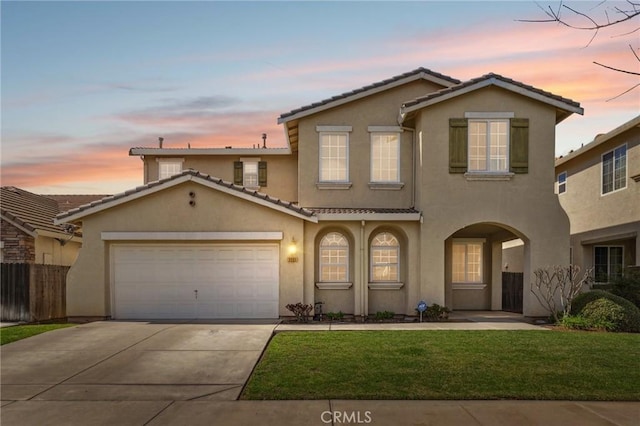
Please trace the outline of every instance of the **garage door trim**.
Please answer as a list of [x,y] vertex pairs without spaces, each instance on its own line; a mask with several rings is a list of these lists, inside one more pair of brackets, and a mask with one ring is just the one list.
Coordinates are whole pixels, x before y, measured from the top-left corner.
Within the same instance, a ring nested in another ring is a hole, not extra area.
[[107,241],[183,241],[226,241],[230,240],[241,241],[279,241],[283,239],[283,232],[101,232],[101,239]]

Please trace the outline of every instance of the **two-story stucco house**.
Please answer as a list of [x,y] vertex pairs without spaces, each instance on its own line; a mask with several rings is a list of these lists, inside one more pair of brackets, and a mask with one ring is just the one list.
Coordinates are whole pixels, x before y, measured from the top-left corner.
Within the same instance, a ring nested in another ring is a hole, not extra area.
[[584,269],[594,268],[594,276],[596,283],[607,283],[612,278],[620,276],[626,267],[640,266],[640,115],[607,133],[599,135],[591,142],[570,154],[556,160],[556,188],[561,204],[570,218],[572,263],[580,266]]
[[[145,185],[59,215],[58,221],[83,225],[84,246],[68,277],[68,315],[120,318],[274,318],[287,315],[286,304],[324,302],[324,310],[364,316],[384,310],[412,316],[420,299],[458,309],[501,309],[502,242],[519,238],[524,242],[522,265],[527,278],[537,268],[569,261],[569,221],[553,190],[555,126],[572,113],[583,113],[578,103],[493,73],[465,82],[422,68],[284,113],[278,119],[286,135],[286,148],[220,149],[131,148],[130,154],[143,158]],[[524,316],[547,315],[528,291],[524,294]]]

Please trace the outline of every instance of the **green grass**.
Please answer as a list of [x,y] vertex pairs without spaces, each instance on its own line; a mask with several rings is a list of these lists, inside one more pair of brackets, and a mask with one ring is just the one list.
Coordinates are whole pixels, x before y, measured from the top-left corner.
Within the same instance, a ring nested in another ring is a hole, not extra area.
[[253,400],[272,399],[535,399],[554,400],[640,400],[640,334],[545,331],[438,331],[291,332],[279,333],[273,338],[240,398]]
[[33,325],[22,325],[0,328],[0,345],[4,345],[16,341],[23,339],[39,334],[58,329],[74,326],[76,324],[68,324],[55,324]]

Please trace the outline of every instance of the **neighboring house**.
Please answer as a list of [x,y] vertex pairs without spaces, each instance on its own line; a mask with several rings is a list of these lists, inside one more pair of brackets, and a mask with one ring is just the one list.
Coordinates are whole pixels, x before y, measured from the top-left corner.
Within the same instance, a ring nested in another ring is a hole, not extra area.
[[[69,316],[99,316],[115,318],[273,318],[290,315],[285,304],[324,302],[324,310],[364,316],[385,310],[412,316],[420,299],[458,309],[501,309],[502,243],[519,238],[524,242],[521,262],[526,278],[537,268],[569,261],[569,221],[553,190],[554,176],[555,125],[573,113],[583,114],[578,103],[493,73],[465,82],[422,68],[285,113],[278,118],[286,134],[287,148],[217,149],[131,148],[130,155],[140,156],[144,164],[144,185],[59,215],[56,222],[82,224],[84,245],[69,275],[67,307]],[[547,315],[528,290],[524,295],[524,316]]]
[[53,221],[57,214],[61,212],[56,201],[45,196],[38,195],[15,187],[5,186],[0,189],[0,248],[2,262],[11,263],[47,264],[68,266],[74,263],[82,242],[81,236],[77,234],[71,234],[61,225],[54,225]]
[[640,266],[640,115],[605,134],[598,135],[592,142],[569,154],[556,160],[556,189],[562,206],[568,214],[571,225],[571,244],[572,262],[584,269],[594,268],[595,283],[607,283],[612,278],[619,277],[628,266]]

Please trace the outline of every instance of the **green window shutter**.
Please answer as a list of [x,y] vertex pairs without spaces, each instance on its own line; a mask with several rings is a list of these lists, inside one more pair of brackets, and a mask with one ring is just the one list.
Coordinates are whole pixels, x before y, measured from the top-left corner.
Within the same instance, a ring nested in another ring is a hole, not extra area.
[[510,172],[522,174],[528,173],[529,138],[529,118],[512,118],[510,121],[511,126],[510,135]]
[[258,164],[258,185],[261,187],[266,187],[267,185],[267,162],[265,161],[260,161]]
[[467,119],[463,118],[450,118],[449,123],[449,173],[465,173],[467,170],[467,152],[468,128]]
[[234,164],[234,184],[239,185],[243,185],[243,163],[240,161],[235,161]]

